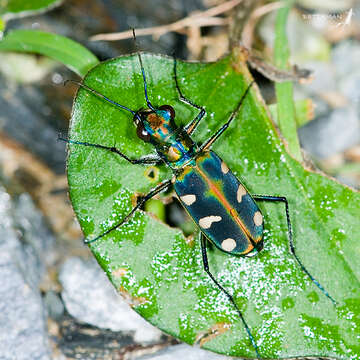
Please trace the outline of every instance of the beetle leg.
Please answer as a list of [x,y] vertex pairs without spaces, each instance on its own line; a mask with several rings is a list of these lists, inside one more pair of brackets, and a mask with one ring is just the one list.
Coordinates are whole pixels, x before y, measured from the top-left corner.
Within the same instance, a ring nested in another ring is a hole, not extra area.
[[95,238],[93,239],[84,239],[84,243],[89,244],[87,243],[92,243],[98,240],[111,232],[116,229],[120,227],[127,222],[130,218],[145,202],[153,197],[157,194],[165,190],[172,184],[171,180],[167,180],[160,183],[139,201],[139,202],[130,212],[130,213],[123,218],[120,223],[119,223]]
[[138,159],[132,159],[130,158],[115,147],[111,147],[98,144],[67,139],[59,135],[57,139],[67,143],[86,146],[90,147],[94,147],[112,152],[117,154],[127,161],[131,163],[132,164],[148,164],[148,165],[161,163],[163,161],[158,157],[145,157]]
[[254,83],[254,81],[252,81],[248,86],[241,98],[237,106],[226,123],[219,129],[207,140],[202,144],[199,151],[203,151],[208,150],[211,146],[222,134],[229,126],[230,124],[233,120],[238,114],[242,104],[251,87]]
[[325,289],[310,273],[302,263],[296,252],[293,240],[292,229],[289,212],[289,207],[288,202],[286,197],[262,195],[251,195],[255,200],[259,200],[273,202],[283,202],[285,205],[286,214],[288,229],[288,236],[290,252],[294,257],[298,263],[302,270],[321,291],[327,297],[332,301],[335,306],[336,302],[334,299]]
[[208,262],[206,246],[206,238],[202,232],[201,235],[201,249],[204,268],[205,271],[212,280],[221,291],[227,296],[229,300],[234,306],[245,328],[249,338],[255,351],[257,358],[257,359],[261,359],[256,342],[246,321],[242,313],[235,302],[233,297],[230,294],[215,278],[210,271]]
[[174,77],[176,88],[178,92],[180,101],[181,101],[200,110],[200,113],[190,122],[184,127],[184,130],[190,135],[194,132],[200,122],[203,118],[205,116],[206,112],[204,108],[196,104],[190,100],[185,97],[182,93],[178,82],[177,75],[177,61],[175,57],[174,58]]

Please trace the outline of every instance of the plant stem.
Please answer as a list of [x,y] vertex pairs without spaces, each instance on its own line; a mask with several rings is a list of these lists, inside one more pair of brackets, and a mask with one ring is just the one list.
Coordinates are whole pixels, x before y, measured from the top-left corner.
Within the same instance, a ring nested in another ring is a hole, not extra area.
[[[289,80],[288,82],[278,83],[275,84],[276,96],[277,96],[278,122],[280,130],[288,145],[288,150],[298,161],[302,161],[301,151],[296,129],[296,120],[295,108],[293,100],[293,84]],[[278,10],[276,20],[274,54],[275,52],[275,65],[281,69],[288,69],[288,62],[290,53],[287,40],[286,27],[288,15],[294,0],[284,0],[284,7]]]

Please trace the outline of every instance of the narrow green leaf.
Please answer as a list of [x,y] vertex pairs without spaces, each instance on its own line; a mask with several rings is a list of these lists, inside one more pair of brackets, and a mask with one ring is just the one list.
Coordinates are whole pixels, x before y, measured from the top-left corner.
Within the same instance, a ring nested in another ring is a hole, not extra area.
[[0,42],[0,51],[11,51],[18,52],[35,53],[47,56],[56,60],[62,63],[77,74],[82,77],[93,67],[99,62],[95,55],[80,44],[68,38],[58,35],[41,31],[27,30],[16,30],[8,33]]
[[[214,248],[208,250],[210,269],[223,286],[233,294],[251,329],[263,358],[281,358],[315,356],[360,360],[360,230],[359,225],[360,197],[358,193],[328,178],[305,169],[287,153],[270,119],[255,84],[234,122],[212,148],[242,180],[251,193],[284,196],[288,198],[297,254],[311,274],[325,287],[338,303],[335,307],[300,268],[289,250],[285,211],[283,204],[259,203],[265,217],[264,249],[257,256],[249,258],[230,256]],[[149,321],[171,335],[191,344],[198,342],[203,348],[232,356],[255,357],[255,353],[241,321],[226,297],[218,289],[204,272],[198,234],[185,238],[180,230],[169,226],[142,211],[138,211],[125,225],[89,246],[115,288],[132,300],[134,309]],[[73,206],[86,237],[100,234],[119,222],[132,209],[135,194],[147,194],[155,185],[145,166],[131,165],[115,154],[96,148],[70,144],[68,162],[69,191]],[[229,118],[250,81],[250,74],[235,51],[231,56],[210,64],[179,62],[178,70],[179,82],[184,95],[197,104],[205,106],[207,114],[193,136],[195,141],[203,142]],[[131,114],[108,103],[80,88],[74,104],[69,135],[71,139],[117,147],[134,159],[155,151],[153,147],[137,138]],[[95,67],[85,77],[85,83],[113,100],[134,110],[146,107],[142,77],[137,56],[133,55],[110,60]],[[179,101],[173,78],[173,59],[143,53],[144,67],[148,82],[149,98],[155,106],[170,104],[175,108],[177,125],[184,125],[196,116],[197,110]],[[158,181],[172,177],[170,170],[159,165]]]
[[[287,142],[289,151],[298,161],[302,161],[301,151],[296,129],[295,114],[295,110],[293,100],[293,87],[292,82],[284,82],[282,83],[276,83],[275,86],[278,108],[278,122],[281,133]],[[276,20],[275,38],[274,53],[276,66],[282,69],[288,69],[289,51],[287,36],[286,31],[287,17],[294,0],[283,0],[284,6],[278,10]]]
[[[312,120],[313,120],[314,116],[314,105],[311,99],[301,99],[303,100],[299,100],[295,101],[294,106],[295,104],[296,124],[297,128],[298,128],[306,124]],[[278,123],[278,108],[277,104],[272,104],[268,106],[273,120],[277,125]]]
[[41,12],[58,5],[63,1],[55,0],[2,0],[0,3],[0,15],[6,21],[13,18],[26,16],[36,14],[37,12]]
[[0,40],[1,40],[3,33],[3,32],[5,28],[5,23],[4,18],[3,20],[0,16]]
[[146,202],[144,207],[145,207],[146,212],[150,213],[154,215],[159,219],[163,221],[165,221],[166,214],[165,213],[165,208],[164,203],[159,200],[155,199],[151,199]]

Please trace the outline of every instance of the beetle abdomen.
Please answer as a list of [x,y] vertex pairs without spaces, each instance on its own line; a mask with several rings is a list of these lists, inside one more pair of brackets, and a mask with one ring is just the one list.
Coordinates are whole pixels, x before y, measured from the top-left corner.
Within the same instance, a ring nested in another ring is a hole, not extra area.
[[245,255],[252,251],[256,245],[260,244],[263,236],[263,217],[255,202],[241,183],[221,159],[211,150],[197,155],[194,166],[184,166],[182,173],[178,176],[174,185],[177,194],[184,207],[206,236],[210,240],[221,250],[235,255]]

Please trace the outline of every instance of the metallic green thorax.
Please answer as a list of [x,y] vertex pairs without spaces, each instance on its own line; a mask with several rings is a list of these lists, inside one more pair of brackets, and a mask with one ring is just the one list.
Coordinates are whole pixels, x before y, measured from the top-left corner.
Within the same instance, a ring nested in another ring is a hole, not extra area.
[[147,142],[151,142],[155,147],[159,155],[166,163],[170,167],[174,170],[180,169],[189,161],[194,158],[197,149],[196,145],[184,129],[176,126],[174,119],[175,114],[173,108],[167,105],[164,105],[158,109],[150,110],[144,110],[138,113],[141,119],[141,124],[137,123],[137,133],[140,138]]

